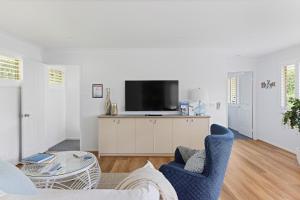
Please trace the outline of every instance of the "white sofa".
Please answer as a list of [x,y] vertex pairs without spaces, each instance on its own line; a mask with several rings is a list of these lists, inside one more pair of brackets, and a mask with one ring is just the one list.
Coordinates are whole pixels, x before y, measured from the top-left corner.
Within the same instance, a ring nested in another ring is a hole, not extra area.
[[[17,168],[8,162],[0,160],[0,200],[103,200],[159,200],[162,195],[164,200],[178,200],[175,191],[168,181],[164,178],[162,174],[153,168],[152,164],[149,163],[142,168],[138,169],[125,179],[122,182],[117,190],[113,189],[78,190],[65,190],[43,189],[37,189],[33,184],[28,177],[27,177]],[[161,188],[166,188],[166,191],[161,192]],[[146,176],[141,176],[142,174],[146,174]],[[152,179],[153,179],[155,184],[154,185]]]
[[157,189],[150,185],[149,187],[145,187],[137,189],[131,190],[120,190],[106,189],[84,190],[55,190],[51,189],[47,190],[38,190],[38,194],[32,195],[17,195],[7,194],[0,198],[0,200],[58,200],[114,200],[159,200],[159,193]]

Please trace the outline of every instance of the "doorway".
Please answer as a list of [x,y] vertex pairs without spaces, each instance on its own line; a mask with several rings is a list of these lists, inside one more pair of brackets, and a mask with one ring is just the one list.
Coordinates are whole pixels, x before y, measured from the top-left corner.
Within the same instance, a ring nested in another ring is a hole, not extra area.
[[229,72],[228,75],[228,127],[235,133],[236,137],[247,138],[253,138],[253,72]]
[[23,78],[21,99],[21,109],[22,115],[21,124],[21,148],[20,157],[23,158],[40,152],[51,151],[61,151],[80,150],[81,129],[80,124],[80,66],[67,66],[47,65],[37,62],[30,61],[25,61],[23,69]]

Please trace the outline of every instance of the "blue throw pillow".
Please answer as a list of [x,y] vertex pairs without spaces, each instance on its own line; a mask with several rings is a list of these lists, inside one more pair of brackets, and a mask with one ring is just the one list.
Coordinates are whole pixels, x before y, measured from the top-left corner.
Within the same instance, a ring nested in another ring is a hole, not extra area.
[[19,169],[13,165],[5,161],[0,160],[0,191],[2,191],[8,194],[29,195],[34,195],[38,193],[37,189],[30,179],[25,175]]

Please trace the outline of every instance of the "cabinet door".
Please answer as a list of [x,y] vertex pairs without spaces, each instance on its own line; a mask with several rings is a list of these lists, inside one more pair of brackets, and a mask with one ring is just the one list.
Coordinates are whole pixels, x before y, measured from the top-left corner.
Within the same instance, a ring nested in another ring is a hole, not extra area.
[[173,152],[172,147],[172,119],[164,119],[160,118],[158,119],[154,119],[154,153],[171,153]]
[[190,145],[190,139],[191,141],[190,134],[191,132],[189,128],[189,121],[188,119],[181,118],[179,119],[173,119],[173,151],[179,146],[184,146],[189,147]]
[[135,120],[133,119],[116,119],[117,127],[117,153],[135,153]]
[[136,153],[153,153],[154,151],[153,143],[154,138],[153,133],[153,119],[136,119]]
[[117,127],[116,120],[114,119],[106,119],[104,118],[99,120],[99,153],[115,153],[117,152],[116,143],[117,139],[116,132],[116,125]]
[[188,120],[190,120],[189,126],[190,126],[191,141],[190,139],[190,147],[196,149],[201,149],[205,148],[204,143],[205,137],[208,135],[209,131],[209,122],[208,118],[193,118]]

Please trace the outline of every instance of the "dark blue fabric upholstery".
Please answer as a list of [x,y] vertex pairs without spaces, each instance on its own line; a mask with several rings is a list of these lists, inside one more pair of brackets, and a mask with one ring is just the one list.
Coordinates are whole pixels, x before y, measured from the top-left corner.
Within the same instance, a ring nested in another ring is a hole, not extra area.
[[175,154],[175,160],[166,165],[162,165],[159,170],[161,171],[174,187],[177,193],[179,200],[217,200],[219,197],[223,183],[224,178],[228,162],[231,152],[234,137],[232,132],[228,129],[219,125],[213,124],[210,129],[211,135],[207,136],[205,140],[206,159],[205,161],[204,170],[202,174],[190,172],[184,169],[185,164],[182,158],[178,149],[176,149]]

